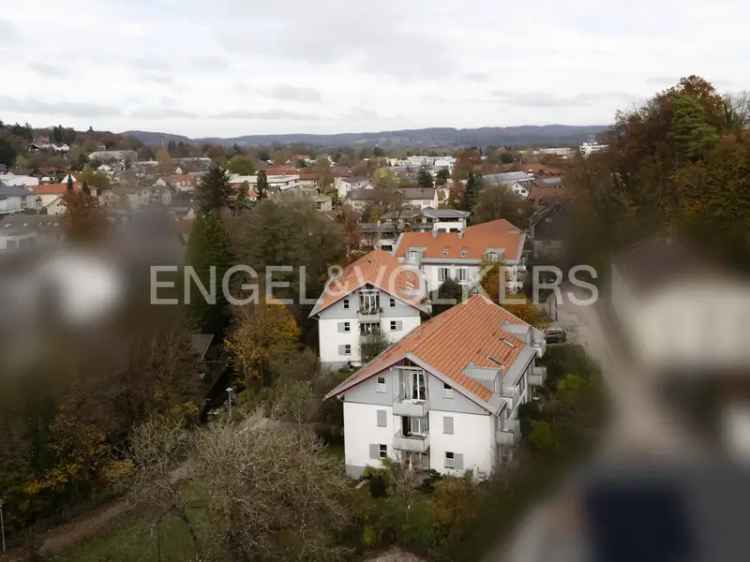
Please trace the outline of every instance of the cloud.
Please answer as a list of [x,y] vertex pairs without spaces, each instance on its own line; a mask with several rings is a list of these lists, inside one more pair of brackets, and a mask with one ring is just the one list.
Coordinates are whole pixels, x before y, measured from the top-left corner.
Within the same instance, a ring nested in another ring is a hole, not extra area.
[[489,81],[490,77],[488,73],[482,72],[468,72],[464,74],[465,79],[472,82],[481,83]]
[[195,113],[174,108],[160,107],[145,107],[129,112],[129,116],[134,118],[154,120],[161,119],[173,119],[177,118],[188,119],[194,119],[200,117]]
[[196,55],[189,58],[189,63],[192,70],[209,71],[217,71],[226,70],[229,66],[229,62],[227,58],[221,56],[209,55]]
[[100,117],[120,115],[121,111],[115,107],[88,102],[66,101],[51,101],[51,102],[29,97],[21,99],[8,96],[0,96],[0,110],[11,112],[44,115],[62,115],[76,117]]
[[67,76],[67,72],[58,65],[50,64],[42,62],[33,62],[28,64],[32,70],[42,76],[52,78],[63,78]]
[[514,92],[497,90],[492,92],[493,96],[510,105],[524,107],[557,108],[591,106],[615,100],[625,103],[630,103],[636,100],[637,96],[623,92],[581,93],[570,95],[564,95],[548,91],[522,92]]
[[258,111],[236,110],[211,115],[213,118],[222,119],[262,120],[294,120],[298,121],[313,120],[317,120],[320,118],[318,115],[302,113],[278,109],[270,109],[272,110]]
[[299,87],[287,84],[279,84],[270,91],[270,97],[278,100],[285,101],[310,102],[320,102],[322,99],[321,93],[317,90],[313,88],[303,87]]
[[20,35],[15,25],[5,19],[0,19],[0,45],[11,45],[15,42],[19,40]]

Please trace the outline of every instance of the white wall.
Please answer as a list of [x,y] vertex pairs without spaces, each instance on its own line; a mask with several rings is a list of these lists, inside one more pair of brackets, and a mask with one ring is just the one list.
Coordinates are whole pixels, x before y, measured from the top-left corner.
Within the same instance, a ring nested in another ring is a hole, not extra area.
[[[467,470],[474,472],[476,477],[478,470],[489,476],[493,469],[495,456],[495,418],[489,414],[483,415],[464,413],[431,410],[429,414],[430,433],[430,468],[444,474],[460,476]],[[463,470],[449,470],[444,467],[446,450],[463,455]],[[451,436],[443,433],[443,416],[453,417],[453,426],[454,432]]]
[[[344,402],[343,406],[344,418],[345,460],[346,467],[360,467],[371,466],[382,469],[382,462],[370,459],[370,444],[377,443],[383,443],[388,445],[388,456],[395,460],[396,456],[393,447],[393,439],[397,427],[396,420],[393,415],[391,406],[364,404],[349,402]],[[377,410],[386,410],[387,427],[377,427]]]

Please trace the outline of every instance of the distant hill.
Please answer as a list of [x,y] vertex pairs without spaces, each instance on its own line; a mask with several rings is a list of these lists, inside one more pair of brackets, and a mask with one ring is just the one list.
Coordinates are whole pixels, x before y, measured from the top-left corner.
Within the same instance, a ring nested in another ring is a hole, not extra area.
[[443,128],[433,128],[376,132],[328,134],[284,134],[250,135],[228,138],[215,137],[192,139],[182,136],[156,132],[130,131],[122,133],[136,138],[147,145],[155,145],[175,141],[250,146],[300,143],[328,147],[362,145],[389,147],[402,146],[447,147],[503,145],[564,145],[577,144],[591,136],[603,132],[608,127],[595,125],[590,126],[547,125],[541,126],[490,127],[467,129]]

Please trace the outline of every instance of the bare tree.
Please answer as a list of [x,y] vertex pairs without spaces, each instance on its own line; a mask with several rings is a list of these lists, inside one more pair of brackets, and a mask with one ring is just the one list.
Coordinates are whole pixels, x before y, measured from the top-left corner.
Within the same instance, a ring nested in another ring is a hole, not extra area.
[[345,559],[352,552],[336,543],[336,532],[346,525],[347,515],[345,498],[349,491],[338,461],[323,453],[323,446],[313,433],[303,427],[281,422],[264,423],[250,419],[243,430],[230,425],[219,425],[203,430],[198,434],[194,463],[196,474],[205,484],[209,494],[209,508],[212,524],[232,560],[287,560],[324,561]]

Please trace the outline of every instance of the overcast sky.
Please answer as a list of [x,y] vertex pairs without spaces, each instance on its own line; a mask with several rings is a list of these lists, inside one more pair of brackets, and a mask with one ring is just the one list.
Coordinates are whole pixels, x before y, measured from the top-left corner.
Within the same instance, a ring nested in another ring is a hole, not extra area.
[[617,109],[625,109],[691,73],[703,75],[724,92],[750,89],[748,25],[750,2],[706,0],[607,2],[562,2],[381,1],[177,0],[13,0],[5,3],[0,14],[0,120],[44,126],[55,124],[118,131],[134,129],[170,132],[194,137],[287,132],[352,132],[439,126],[469,127],[532,124],[607,124]]

